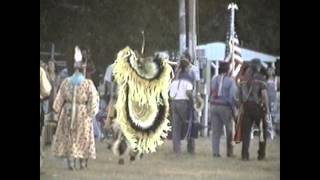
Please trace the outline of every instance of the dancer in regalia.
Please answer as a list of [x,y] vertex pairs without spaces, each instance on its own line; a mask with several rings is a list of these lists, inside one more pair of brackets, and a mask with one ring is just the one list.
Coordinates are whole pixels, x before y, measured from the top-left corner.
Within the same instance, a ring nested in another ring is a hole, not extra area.
[[96,159],[96,153],[92,119],[98,111],[99,101],[99,95],[92,81],[93,80],[86,79],[83,73],[85,65],[82,61],[82,57],[80,49],[76,47],[74,68],[76,69],[72,76],[67,78],[62,82],[53,105],[53,110],[59,114],[57,129],[52,149],[55,156],[67,158],[68,168],[73,171],[76,167],[76,161],[78,158],[80,165],[80,169],[86,168],[89,158]]

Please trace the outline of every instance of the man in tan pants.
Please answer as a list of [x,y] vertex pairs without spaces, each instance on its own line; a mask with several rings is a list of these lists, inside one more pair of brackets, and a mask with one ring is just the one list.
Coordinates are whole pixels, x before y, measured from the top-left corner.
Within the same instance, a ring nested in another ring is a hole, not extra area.
[[[42,101],[44,98],[49,96],[52,88],[50,83],[47,77],[45,70],[41,67],[40,68],[40,142],[41,140],[41,135],[43,124],[44,126],[43,119],[41,117]],[[42,143],[41,141],[40,143],[40,168],[42,168],[43,160]]]

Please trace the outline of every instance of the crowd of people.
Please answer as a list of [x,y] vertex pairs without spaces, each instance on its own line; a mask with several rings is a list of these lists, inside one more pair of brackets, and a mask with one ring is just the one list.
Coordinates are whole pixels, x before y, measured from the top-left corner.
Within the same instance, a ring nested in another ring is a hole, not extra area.
[[[278,86],[273,66],[265,67],[259,59],[252,59],[250,63],[245,65],[237,79],[229,77],[229,64],[224,62],[220,62],[218,75],[213,77],[210,83],[210,94],[209,98],[210,106],[209,117],[212,142],[212,153],[213,157],[221,157],[220,148],[220,143],[221,135],[225,134],[226,140],[226,157],[234,157],[233,147],[236,142],[242,142],[242,149],[241,156],[242,160],[249,160],[249,148],[250,140],[253,139],[257,129],[259,136],[259,141],[258,160],[263,160],[266,155],[266,145],[267,139],[273,139],[275,136],[275,128],[273,123],[279,124],[278,104],[277,92]],[[173,129],[172,133],[173,149],[176,154],[180,155],[180,139],[187,138],[187,151],[192,154],[194,153],[195,139],[197,137],[199,128],[196,124],[200,122],[196,120],[197,114],[193,105],[199,96],[196,90],[196,83],[195,72],[192,67],[190,57],[186,56],[182,56],[176,72],[176,77],[172,82],[170,90],[171,101],[172,123]]]
[[[111,136],[105,130],[105,122],[108,111],[108,104],[116,92],[116,88],[112,77],[113,64],[108,66],[104,75],[99,75],[100,81],[92,82],[92,74],[96,71],[92,60],[86,63],[81,60],[75,61],[73,74],[68,74],[67,68],[57,72],[54,59],[47,63],[40,61],[40,124],[41,148],[41,162],[43,158],[42,152],[44,144],[52,144],[52,152],[54,156],[66,158],[69,170],[74,170],[78,160],[80,169],[87,168],[89,158],[96,159],[95,140],[103,141]],[[266,156],[266,141],[275,136],[272,123],[276,118],[277,94],[277,85],[272,67],[267,68],[266,74],[262,73],[263,67],[259,59],[254,59],[241,73],[239,83],[228,75],[229,66],[225,63],[220,63],[219,75],[212,77],[210,85],[210,109],[209,117],[212,134],[212,157],[221,157],[220,146],[220,138],[225,132],[227,149],[226,157],[234,157],[233,147],[235,135],[237,128],[241,128],[240,140],[242,144],[241,160],[249,160],[249,147],[254,128],[260,128],[258,159],[262,161]],[[199,90],[200,75],[191,61],[189,53],[183,53],[177,65],[173,67],[175,76],[171,83],[169,92],[170,100],[170,119],[172,127],[172,134],[173,152],[179,157],[181,153],[181,140],[187,139],[187,153],[196,154],[196,139],[202,126],[199,121],[202,110],[198,110],[193,106],[203,98]]]

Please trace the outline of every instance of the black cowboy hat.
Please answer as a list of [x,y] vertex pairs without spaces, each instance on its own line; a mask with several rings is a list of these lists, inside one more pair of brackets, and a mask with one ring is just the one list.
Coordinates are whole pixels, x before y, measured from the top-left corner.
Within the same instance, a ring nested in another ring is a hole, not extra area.
[[220,62],[219,65],[219,70],[217,71],[222,72],[227,72],[229,69],[229,63],[227,62]]
[[257,58],[255,58],[251,60],[251,65],[257,67],[258,66],[262,66],[261,60]]

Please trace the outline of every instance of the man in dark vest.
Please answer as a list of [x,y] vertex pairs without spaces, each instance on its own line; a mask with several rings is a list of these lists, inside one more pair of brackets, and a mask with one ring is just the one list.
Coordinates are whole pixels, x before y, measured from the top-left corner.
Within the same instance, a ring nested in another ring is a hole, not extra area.
[[241,155],[243,160],[249,160],[249,154],[250,136],[253,123],[255,123],[260,129],[259,145],[258,156],[258,160],[261,160],[265,158],[266,154],[267,126],[267,118],[270,111],[269,108],[268,96],[266,83],[262,77],[261,70],[262,66],[259,59],[253,59],[250,65],[245,74],[246,77],[244,81],[240,83],[239,92],[239,100],[243,109],[242,133],[242,151]]

